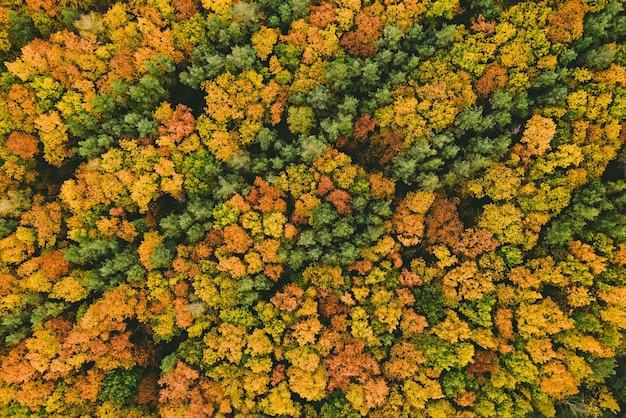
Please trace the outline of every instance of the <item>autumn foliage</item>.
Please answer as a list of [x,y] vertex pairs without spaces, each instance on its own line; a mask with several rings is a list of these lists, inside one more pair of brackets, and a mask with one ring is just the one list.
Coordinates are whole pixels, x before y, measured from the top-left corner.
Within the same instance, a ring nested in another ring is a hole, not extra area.
[[626,411],[626,156],[626,9],[620,1],[328,0],[186,0],[86,1],[15,0],[0,2],[0,417],[458,417],[619,417]]

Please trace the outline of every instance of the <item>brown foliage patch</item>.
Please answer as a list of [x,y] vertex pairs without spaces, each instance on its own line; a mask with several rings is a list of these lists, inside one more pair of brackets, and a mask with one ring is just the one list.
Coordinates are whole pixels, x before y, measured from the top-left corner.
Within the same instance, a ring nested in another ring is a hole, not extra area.
[[5,143],[6,148],[11,152],[26,160],[33,158],[39,151],[38,145],[39,141],[34,136],[21,132],[15,131],[10,134]]

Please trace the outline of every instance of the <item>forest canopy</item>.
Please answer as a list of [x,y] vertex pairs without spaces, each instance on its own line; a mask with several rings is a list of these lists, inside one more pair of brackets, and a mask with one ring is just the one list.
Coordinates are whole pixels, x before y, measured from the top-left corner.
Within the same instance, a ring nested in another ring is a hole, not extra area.
[[626,410],[626,10],[623,0],[138,0],[7,0],[0,2],[0,417],[433,417],[618,417]]

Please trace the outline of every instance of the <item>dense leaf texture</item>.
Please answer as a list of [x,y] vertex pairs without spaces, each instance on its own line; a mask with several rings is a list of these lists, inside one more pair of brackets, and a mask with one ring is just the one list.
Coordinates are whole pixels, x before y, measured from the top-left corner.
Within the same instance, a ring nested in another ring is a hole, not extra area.
[[203,417],[207,416],[376,417],[447,417],[620,416],[626,407],[626,188],[623,143],[626,138],[626,14],[623,2],[604,0],[494,2],[490,0],[363,1],[357,0],[186,0],[84,1],[10,0],[0,6],[0,417]]

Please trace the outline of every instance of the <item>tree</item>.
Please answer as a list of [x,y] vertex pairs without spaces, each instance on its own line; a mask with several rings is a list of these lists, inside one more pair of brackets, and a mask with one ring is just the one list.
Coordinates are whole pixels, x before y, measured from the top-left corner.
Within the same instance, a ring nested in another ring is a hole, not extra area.
[[521,305],[517,316],[519,319],[519,329],[520,335],[527,337],[532,336],[541,336],[554,334],[564,330],[573,328],[573,322],[563,313],[552,299],[548,298],[539,303],[530,305]]
[[323,363],[328,372],[329,376],[329,380],[327,390],[332,392],[336,388],[347,391],[353,378],[363,384],[370,375],[376,375],[380,374],[380,369],[377,362],[368,355],[363,352],[365,344],[362,340],[350,338],[349,340],[339,342],[340,345],[335,348],[333,355],[328,357]]
[[424,216],[436,198],[432,193],[424,192],[415,192],[409,194],[398,208],[393,220],[395,228],[399,236],[399,241],[405,246],[415,245],[420,242],[424,231]]
[[260,410],[271,416],[284,415],[299,417],[301,413],[300,405],[293,401],[286,382],[282,382],[270,390],[267,396],[261,400],[259,404]]
[[526,152],[530,155],[540,155],[545,153],[550,147],[550,142],[553,138],[556,132],[556,124],[550,119],[535,115],[527,123],[521,141],[522,143],[526,144]]
[[5,146],[8,150],[22,158],[27,160],[32,158],[40,152],[38,147],[39,141],[31,135],[16,131],[15,131],[10,134],[5,143]]

